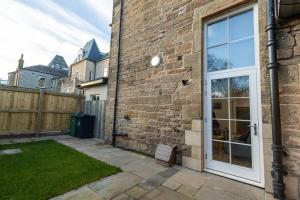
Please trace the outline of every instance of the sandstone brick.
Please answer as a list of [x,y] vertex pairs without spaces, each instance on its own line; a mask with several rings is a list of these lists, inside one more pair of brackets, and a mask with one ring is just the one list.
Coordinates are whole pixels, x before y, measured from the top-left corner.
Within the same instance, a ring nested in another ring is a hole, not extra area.
[[199,147],[202,146],[201,143],[201,136],[200,132],[189,131],[185,131],[185,144]]
[[199,132],[203,131],[202,128],[202,120],[197,119],[193,119],[192,122],[192,131]]
[[203,159],[202,152],[202,148],[200,147],[195,146],[191,146],[191,157],[196,159],[201,160]]
[[272,143],[272,139],[268,139],[264,138],[263,141],[263,151],[264,155],[273,155],[272,149],[271,147]]
[[278,59],[284,59],[289,58],[293,56],[293,49],[291,48],[289,49],[278,49],[277,53]]
[[280,67],[279,74],[279,80],[281,84],[299,84],[299,69],[298,65],[287,65],[289,66]]
[[202,164],[201,160],[196,159],[194,158],[183,156],[182,159],[182,166],[186,167],[190,169],[192,169],[198,171],[202,171]]
[[273,194],[269,193],[265,193],[265,200],[276,200],[273,196]]
[[298,189],[299,185],[298,181],[298,177],[286,176],[284,177],[284,181],[286,188],[285,195],[286,193],[287,198],[292,199],[296,199],[294,200],[298,199],[299,195]]

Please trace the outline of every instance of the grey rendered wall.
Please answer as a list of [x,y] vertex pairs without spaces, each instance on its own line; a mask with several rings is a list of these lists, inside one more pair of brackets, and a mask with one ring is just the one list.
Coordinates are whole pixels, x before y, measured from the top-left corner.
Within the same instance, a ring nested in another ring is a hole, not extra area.
[[45,79],[45,88],[48,90],[52,91],[53,89],[51,86],[51,79],[55,78],[53,75],[45,74],[37,72],[26,70],[21,70],[20,72],[19,87],[30,88],[34,88],[32,89],[39,88],[38,83],[38,81],[40,77],[44,77]]

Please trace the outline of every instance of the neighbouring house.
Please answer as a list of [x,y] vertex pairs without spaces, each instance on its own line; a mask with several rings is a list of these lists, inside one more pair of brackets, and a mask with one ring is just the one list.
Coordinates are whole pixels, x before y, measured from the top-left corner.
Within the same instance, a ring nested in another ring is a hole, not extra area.
[[176,0],[162,1],[150,0],[144,1],[114,0],[108,84],[108,95],[105,130],[106,138],[117,146],[151,155],[154,155],[158,144],[177,145],[177,163],[194,170],[208,172],[257,186],[265,189],[266,199],[284,199],[300,199],[300,193],[300,58],[300,1],[246,0]]
[[109,60],[109,54],[105,54],[100,51],[95,40],[93,39],[85,44],[83,48],[81,48],[73,64],[70,65],[70,69],[69,76],[64,79],[63,82],[61,91],[68,93],[80,93],[84,95],[87,101],[94,100],[107,100],[107,87]]
[[37,89],[39,88],[43,88],[49,91],[54,91],[59,92],[61,89],[61,82],[62,78],[68,76],[68,67],[63,57],[58,55],[55,56],[47,66],[43,65],[38,65],[23,67],[24,63],[23,54],[19,60],[19,63],[16,71],[8,73],[8,86],[15,86],[20,87]]
[[7,85],[8,84],[8,80],[6,80],[0,79],[0,85]]

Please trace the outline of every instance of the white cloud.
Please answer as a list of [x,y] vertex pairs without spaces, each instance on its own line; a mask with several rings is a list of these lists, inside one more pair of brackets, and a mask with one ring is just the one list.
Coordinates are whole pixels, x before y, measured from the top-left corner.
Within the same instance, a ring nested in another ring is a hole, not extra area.
[[[71,12],[64,9],[60,6],[51,1],[41,1],[40,6],[51,11],[51,15],[44,13],[40,10],[21,3],[14,0],[0,0],[0,26],[2,27],[0,33],[0,78],[7,79],[7,72],[15,70],[18,59],[23,52],[26,66],[37,64],[47,64],[56,54],[63,55],[69,65],[75,58],[79,48],[83,46],[88,40],[95,38],[101,51],[105,52],[109,52],[109,41],[105,40],[103,32],[90,23]],[[106,11],[103,16],[108,15]],[[58,18],[63,20],[57,20]]]
[[95,14],[96,12],[99,19],[105,21],[106,25],[108,25],[110,24],[112,20],[112,15],[113,5],[112,1],[114,0],[85,0],[85,1],[90,8],[95,10]]

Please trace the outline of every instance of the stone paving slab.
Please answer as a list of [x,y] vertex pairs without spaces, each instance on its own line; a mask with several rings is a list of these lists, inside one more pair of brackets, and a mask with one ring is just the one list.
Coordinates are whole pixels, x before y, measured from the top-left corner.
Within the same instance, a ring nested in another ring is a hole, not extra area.
[[149,191],[154,189],[161,185],[165,180],[164,178],[158,175],[155,175],[151,177],[142,181],[139,185],[141,187],[147,190],[149,190]]
[[123,193],[113,198],[112,200],[136,200],[134,198],[129,195],[125,193]]
[[[153,198],[153,200],[192,200],[192,198],[186,196],[174,191],[169,189],[162,186],[161,187],[160,185],[159,190],[163,191],[160,194]],[[203,200],[205,200],[204,198]]]
[[0,155],[10,155],[22,153],[22,150],[20,149],[5,149],[7,150],[2,150],[0,151]]
[[85,186],[75,190],[74,190],[58,197],[51,199],[54,200],[105,200],[92,190]]
[[206,183],[206,185],[212,188],[217,189],[221,191],[228,192],[230,193],[239,195],[246,199],[250,199],[255,200],[264,199],[264,190],[260,189],[259,189],[256,187],[251,186],[247,184],[243,184],[239,182],[230,179],[224,178],[219,177],[221,176],[211,175],[210,176],[210,181]]
[[240,195],[235,194],[225,191],[220,190],[207,186],[203,186],[195,195],[195,199],[200,200],[222,200],[246,200],[246,198],[244,198]]
[[148,191],[138,186],[136,186],[130,189],[126,192],[128,194],[135,199],[139,199],[147,193]]
[[177,189],[177,193],[178,192],[186,196],[193,198],[196,193],[198,190],[197,188],[187,185],[182,185]]
[[172,176],[169,180],[171,180],[180,184],[185,185],[191,186],[198,189],[209,179],[203,176],[199,173],[194,172],[190,171],[179,171],[179,172]]
[[13,144],[11,143],[13,142],[8,139],[1,139],[0,141],[0,145],[2,145]]
[[177,190],[182,184],[179,183],[170,179],[168,180],[161,185],[172,190]]
[[106,199],[110,199],[128,190],[132,187],[133,187],[143,180],[143,178],[135,175],[130,174],[126,172],[123,172],[116,175],[111,176],[107,178],[100,180],[89,185],[89,188],[96,192],[102,197]]
[[142,200],[151,200],[158,196],[158,195],[162,193],[162,191],[158,189],[155,189],[149,192],[144,196],[140,199]]
[[11,139],[9,140],[13,143],[25,143],[34,141],[30,138],[18,138],[14,139]]

